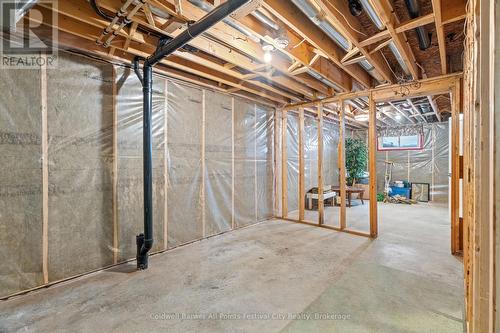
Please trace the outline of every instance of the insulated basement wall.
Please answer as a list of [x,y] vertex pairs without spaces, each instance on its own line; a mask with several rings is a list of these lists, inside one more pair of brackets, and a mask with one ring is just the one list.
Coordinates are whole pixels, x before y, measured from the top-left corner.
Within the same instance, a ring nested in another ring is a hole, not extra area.
[[[298,218],[299,202],[299,144],[298,140],[299,134],[299,118],[297,112],[288,111],[286,114],[287,120],[286,143],[287,171],[287,198],[288,212],[287,217],[292,218]],[[338,148],[339,142],[339,125],[328,120],[323,120],[323,154],[322,158],[323,178],[323,187],[327,189],[339,184]],[[318,122],[317,118],[309,115],[305,115],[304,120],[304,181],[305,193],[312,189],[318,187]]]
[[41,70],[31,69],[13,70],[2,69],[0,73],[0,215],[0,290],[2,295],[6,295],[22,290],[31,288],[44,283],[42,267],[42,131],[41,88]]
[[[392,181],[399,180],[405,180],[410,182],[423,183],[430,183],[431,201],[439,203],[447,203],[449,188],[448,181],[449,159],[449,128],[448,123],[433,123],[431,124],[423,124],[423,149],[419,150],[409,150],[377,151],[377,159],[376,163],[377,173],[377,192],[382,194],[384,190],[385,160],[394,162],[392,170]],[[356,130],[351,133],[351,137],[367,140],[367,131],[361,130]]]
[[[60,51],[57,69],[0,70],[0,177],[0,250],[2,257],[0,264],[0,297],[89,272],[134,258],[136,253],[135,236],[143,230],[142,121],[142,86],[131,69]],[[243,99],[155,75],[153,91],[153,147],[154,253],[273,217],[274,205],[274,110]]]

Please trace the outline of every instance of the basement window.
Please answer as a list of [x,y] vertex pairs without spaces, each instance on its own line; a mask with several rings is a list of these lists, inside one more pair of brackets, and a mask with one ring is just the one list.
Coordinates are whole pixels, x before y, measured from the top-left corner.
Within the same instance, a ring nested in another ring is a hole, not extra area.
[[378,147],[377,147],[379,151],[396,150],[419,150],[423,148],[423,144],[422,135],[418,134],[416,135],[412,135],[390,136],[380,136],[378,139]]

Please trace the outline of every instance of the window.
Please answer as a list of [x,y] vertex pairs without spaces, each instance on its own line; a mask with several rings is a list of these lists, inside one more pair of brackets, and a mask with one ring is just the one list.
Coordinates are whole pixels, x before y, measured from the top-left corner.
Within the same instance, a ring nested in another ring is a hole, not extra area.
[[378,151],[391,150],[417,150],[422,149],[422,135],[409,135],[407,136],[396,136],[378,137]]

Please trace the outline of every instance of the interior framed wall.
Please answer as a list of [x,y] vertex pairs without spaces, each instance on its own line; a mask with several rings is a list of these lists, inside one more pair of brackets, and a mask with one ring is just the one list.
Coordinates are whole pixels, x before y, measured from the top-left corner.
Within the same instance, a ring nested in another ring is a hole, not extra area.
[[[339,166],[340,194],[341,198],[345,198],[345,141],[345,119],[343,106],[345,101],[354,98],[361,97],[368,98],[369,104],[369,116],[368,131],[369,161],[368,166],[370,177],[369,189],[370,215],[370,233],[362,233],[346,228],[345,219],[345,203],[340,206],[340,227],[325,226],[322,222],[324,221],[323,210],[318,206],[319,216],[316,224],[304,219],[304,204],[298,204],[298,218],[291,218],[286,214],[287,210],[283,211],[281,217],[295,222],[306,223],[341,231],[353,233],[366,237],[376,238],[378,234],[376,161],[377,138],[376,117],[376,103],[393,101],[400,98],[400,85],[393,85],[357,92],[341,93],[331,97],[312,102],[289,105],[282,110],[282,119],[286,119],[286,113],[297,113],[299,122],[297,135],[298,149],[298,195],[299,201],[304,201],[304,168],[301,158],[303,147],[303,119],[304,110],[308,109],[316,115],[317,123],[321,122],[325,115],[325,109],[333,106],[333,115],[337,122],[340,134],[339,147]],[[460,172],[461,165],[459,155],[459,119],[462,112],[461,101],[461,75],[453,74],[430,79],[421,80],[413,87],[408,87],[409,92],[404,98],[410,98],[438,94],[450,94],[452,103],[452,122],[453,132],[450,151],[452,158],[452,175],[451,188],[452,198],[450,203],[451,209],[451,252],[456,255],[462,247],[460,236],[459,202]],[[287,165],[286,160],[287,153],[285,149],[287,143],[286,132],[282,131],[282,178],[284,183]],[[285,186],[282,192],[282,206],[286,207],[290,191]],[[322,168],[318,168],[318,179],[322,179],[324,175]],[[323,201],[323,190],[319,188],[319,201]],[[318,144],[323,148],[323,144]]]

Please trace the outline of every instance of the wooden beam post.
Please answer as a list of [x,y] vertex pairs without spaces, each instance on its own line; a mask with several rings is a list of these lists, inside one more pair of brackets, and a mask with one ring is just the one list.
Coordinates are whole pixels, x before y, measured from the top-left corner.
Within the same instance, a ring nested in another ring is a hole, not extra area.
[[341,202],[340,207],[340,229],[342,230],[346,229],[346,177],[345,154],[345,121],[344,100],[341,99],[339,102],[339,122],[340,134],[339,141],[338,158],[340,177],[340,198]]
[[304,115],[304,108],[300,107],[299,110],[299,125],[298,142],[299,164],[299,189],[298,193],[299,205],[299,220],[302,221],[304,220],[305,208],[305,186],[304,171],[305,167],[304,152],[304,137],[305,131],[304,124],[305,120]]
[[459,157],[460,149],[459,145],[460,143],[460,103],[461,105],[460,81],[457,81],[451,92],[451,99],[452,127],[450,152],[451,154],[451,186],[450,190],[451,196],[451,250],[452,254],[458,253],[460,249],[460,233],[459,210],[459,194],[460,188],[459,181],[460,177],[459,173],[460,169],[460,161]]
[[254,206],[255,218],[255,222],[259,222],[258,215],[258,195],[257,190],[258,186],[257,175],[257,125],[257,104],[255,104],[254,107],[254,127],[253,125],[254,131]]
[[235,122],[235,100],[232,96],[231,103],[231,152],[232,156],[231,161],[232,176],[231,181],[231,229],[235,229],[235,149],[234,145],[235,141],[235,130],[234,126]]
[[206,198],[205,191],[206,175],[205,146],[205,139],[206,111],[206,91],[204,88],[202,91],[202,117],[201,150],[201,164],[202,174],[201,195],[202,217],[202,233],[204,239],[206,236]]
[[273,114],[274,119],[273,126],[273,166],[274,170],[273,175],[273,193],[274,201],[273,212],[273,216],[279,216],[280,202],[280,197],[279,182],[278,180],[280,168],[278,162],[280,154],[279,153],[279,137],[281,134],[279,131],[279,124],[280,122],[278,116],[279,112],[275,107]]
[[432,0],[432,4],[434,15],[436,31],[437,38],[438,42],[441,66],[441,72],[443,75],[447,73],[446,50],[446,43],[442,21],[442,17],[441,0]]
[[378,223],[377,200],[377,190],[376,167],[376,149],[377,145],[376,124],[376,104],[373,98],[372,94],[370,94],[369,99],[369,134],[368,132],[369,140],[368,139],[369,144],[368,146],[369,152],[369,189],[370,223],[370,235],[372,238],[376,238],[378,234]]
[[163,247],[165,251],[168,247],[168,175],[169,177],[168,168],[168,115],[168,107],[169,103],[168,96],[168,81],[169,80],[165,79],[164,96],[164,149],[164,163],[165,167],[164,174],[164,219],[163,234],[164,242]]
[[319,225],[324,224],[324,199],[323,178],[323,119],[323,105],[320,103],[318,103],[318,221]]
[[41,51],[40,56],[45,59],[40,68],[40,82],[41,104],[42,141],[41,143],[42,155],[42,267],[44,284],[49,283],[48,274],[48,202],[49,198],[48,187],[49,183],[48,170],[48,123],[47,90],[47,55]]
[[285,110],[282,110],[280,114],[281,114],[282,118],[282,130],[281,134],[282,146],[282,157],[281,155],[282,161],[282,218],[286,218],[288,214],[288,207],[287,202],[288,204],[287,191],[288,191],[287,176],[288,171],[287,170],[287,114]]

